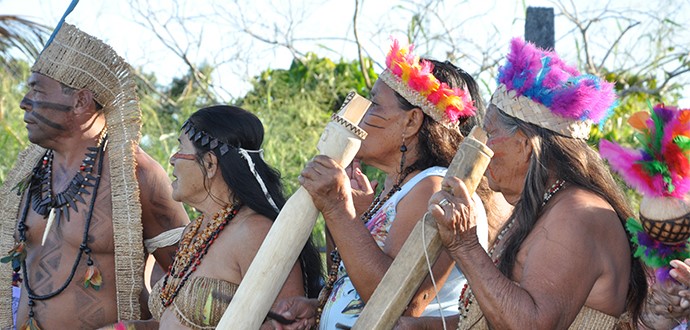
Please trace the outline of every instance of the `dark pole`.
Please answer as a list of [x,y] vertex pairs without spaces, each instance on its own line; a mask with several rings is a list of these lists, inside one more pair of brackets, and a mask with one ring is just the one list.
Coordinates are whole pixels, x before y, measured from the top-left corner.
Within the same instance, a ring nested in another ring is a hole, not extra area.
[[540,48],[553,50],[555,46],[554,12],[553,8],[533,7],[528,7],[526,12],[525,29],[525,40],[529,41],[540,47]]

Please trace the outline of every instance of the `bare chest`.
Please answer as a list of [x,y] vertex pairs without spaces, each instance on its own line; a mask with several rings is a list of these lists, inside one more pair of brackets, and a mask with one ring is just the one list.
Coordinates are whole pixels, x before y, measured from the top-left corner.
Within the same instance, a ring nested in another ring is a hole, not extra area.
[[[49,215],[42,215],[36,212],[35,204],[29,194],[25,194],[21,206],[15,238],[19,239],[21,235],[19,229],[23,223],[25,240],[27,244],[29,258],[35,254],[41,254],[41,250],[62,249],[77,251],[85,244],[93,253],[102,254],[110,254],[114,253],[112,218],[112,207],[111,194],[108,173],[104,173],[96,190],[92,189],[82,195],[85,203],[75,202],[76,207],[65,207],[62,212],[54,212],[56,215],[52,225],[47,229]],[[45,235],[45,242],[42,241]]]

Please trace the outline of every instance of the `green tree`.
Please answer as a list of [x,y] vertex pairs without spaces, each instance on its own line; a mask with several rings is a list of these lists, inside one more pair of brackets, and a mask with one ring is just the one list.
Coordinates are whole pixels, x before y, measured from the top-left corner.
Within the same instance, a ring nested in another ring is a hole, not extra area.
[[27,133],[23,121],[23,110],[19,108],[19,104],[24,94],[24,83],[28,77],[29,73],[29,64],[21,60],[13,60],[9,63],[14,69],[13,73],[6,71],[0,74],[0,149],[5,156],[0,158],[0,185],[4,182],[8,172],[14,164],[17,154],[28,145]]
[[[369,93],[365,77],[360,69],[360,61],[347,61],[334,62],[326,58],[319,58],[310,52],[304,59],[294,59],[289,69],[273,70],[269,68],[253,79],[251,91],[237,101],[237,105],[255,113],[262,121],[265,127],[264,149],[267,163],[281,171],[286,194],[292,194],[299,186],[297,178],[307,161],[317,154],[317,141],[331,115],[338,110],[348,92],[354,90],[367,97]],[[314,229],[314,237],[317,245],[325,247],[324,225],[323,220],[319,219]],[[365,68],[370,78],[375,79],[376,75],[370,59],[365,59]]]
[[[295,59],[288,70],[276,70],[268,69],[252,81],[253,89],[237,101],[237,105],[255,113],[264,123],[266,134],[264,145],[266,161],[281,170],[287,192],[290,195],[298,186],[297,177],[307,161],[317,153],[316,146],[319,137],[330,117],[339,107],[349,91],[354,90],[367,97],[369,92],[357,61],[347,62],[341,61],[337,63],[325,58],[320,58],[310,53],[303,60]],[[369,59],[368,64],[369,76],[377,77]]]
[[2,67],[17,77],[21,77],[23,70],[21,61],[16,61],[16,53],[11,52],[15,50],[30,58],[35,58],[41,50],[49,30],[46,26],[18,16],[10,15],[0,15],[0,67]]

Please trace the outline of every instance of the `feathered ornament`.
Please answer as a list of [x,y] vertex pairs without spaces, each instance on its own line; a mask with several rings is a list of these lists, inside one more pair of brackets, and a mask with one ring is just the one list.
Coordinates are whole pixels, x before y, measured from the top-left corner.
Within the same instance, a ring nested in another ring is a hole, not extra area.
[[569,66],[561,60],[555,52],[543,50],[530,43],[515,37],[511,42],[511,51],[507,57],[507,63],[499,69],[498,82],[506,86],[507,90],[515,92],[547,107],[555,114],[561,117],[577,120],[590,120],[597,123],[605,121],[612,113],[616,97],[612,84],[595,76],[587,74],[583,75],[573,66]]
[[645,196],[654,197],[670,197],[682,199],[690,190],[690,109],[679,109],[659,104],[652,109],[651,114],[644,112],[635,113],[627,122],[637,131],[634,136],[641,148],[637,149],[627,148],[606,140],[600,141],[600,153],[603,158],[608,160],[612,169],[619,173],[628,184]]
[[473,116],[476,110],[474,102],[468,92],[461,88],[452,88],[447,84],[438,80],[433,74],[433,64],[412,54],[414,45],[402,46],[398,39],[393,39],[390,50],[387,55],[386,60],[387,69],[379,76],[382,80],[412,104],[419,107],[429,116],[448,127],[456,126],[460,119]]
[[85,273],[83,284],[84,282],[84,288],[92,287],[97,291],[99,290],[102,284],[102,276],[100,270],[96,266],[92,264],[87,267],[87,271]]
[[501,110],[512,116],[569,137],[584,139],[588,138],[592,123],[602,123],[611,115],[616,104],[616,97],[612,84],[596,76],[581,73],[574,67],[563,62],[555,52],[544,50],[519,38],[515,38],[511,41],[510,52],[506,58],[506,63],[500,67],[497,80],[498,86],[490,101]]
[[661,104],[652,107],[649,103],[650,112],[637,112],[630,117],[628,122],[636,131],[634,135],[636,142],[640,145],[638,149],[628,148],[606,140],[600,140],[600,153],[603,159],[607,159],[612,169],[620,174],[629,186],[635,189],[643,195],[640,205],[640,222],[632,218],[628,219],[626,227],[631,234],[631,240],[637,247],[635,253],[645,264],[655,269],[658,281],[669,281],[670,260],[690,258],[687,240],[690,236],[690,199],[688,195],[690,188],[690,109],[679,109]]

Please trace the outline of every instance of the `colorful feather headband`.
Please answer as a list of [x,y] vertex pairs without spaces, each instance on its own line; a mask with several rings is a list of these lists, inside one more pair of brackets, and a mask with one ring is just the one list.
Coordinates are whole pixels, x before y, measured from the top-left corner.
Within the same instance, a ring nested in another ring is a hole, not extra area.
[[420,61],[419,57],[412,55],[413,45],[401,46],[398,40],[393,39],[391,47],[386,59],[387,69],[380,75],[381,79],[413,105],[421,108],[426,114],[447,127],[457,127],[460,118],[470,117],[475,114],[475,108],[468,92],[460,88],[452,88],[445,83],[438,80],[433,74],[433,64],[425,60]]
[[490,102],[503,111],[512,116],[569,137],[587,139],[593,122],[601,123],[609,117],[616,102],[612,84],[592,75],[582,75],[573,67],[566,64],[553,52],[548,52],[518,38],[511,40],[511,50],[507,57],[506,64],[499,69],[498,81],[499,85]]
[[628,184],[644,195],[650,197],[666,197],[683,198],[690,189],[690,109],[679,109],[659,104],[652,109],[651,115],[645,111],[635,113],[628,121],[630,125],[638,131],[634,136],[643,148],[637,149],[629,149],[609,141],[601,140],[600,145],[600,153],[602,157],[608,160],[612,169],[619,173]]

